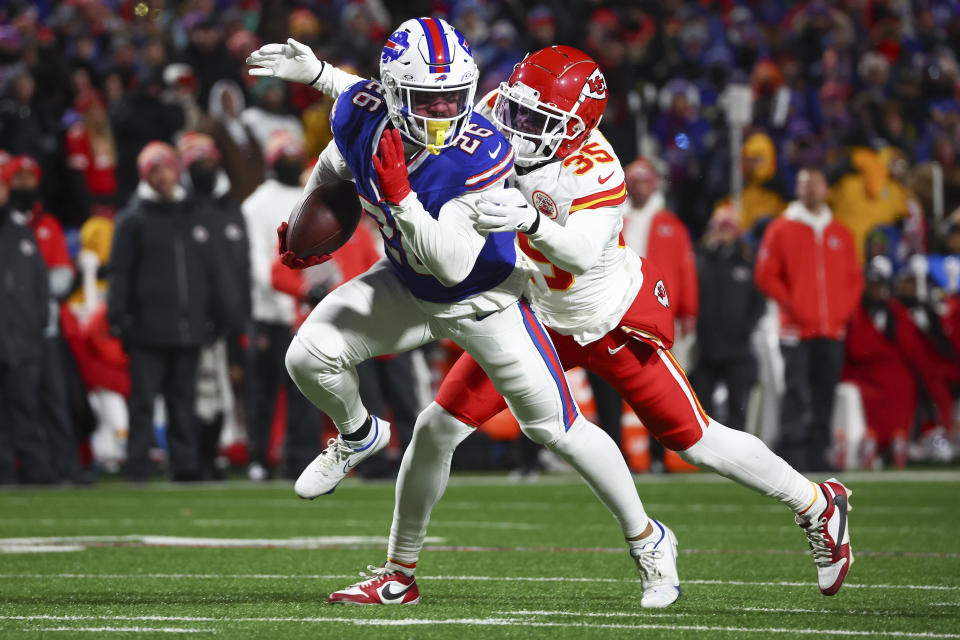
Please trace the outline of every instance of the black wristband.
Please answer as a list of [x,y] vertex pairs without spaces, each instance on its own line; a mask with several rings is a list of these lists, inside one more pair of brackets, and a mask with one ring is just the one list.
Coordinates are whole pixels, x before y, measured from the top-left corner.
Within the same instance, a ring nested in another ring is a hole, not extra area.
[[316,82],[321,76],[325,68],[325,62],[321,60],[321,65],[322,65],[320,70],[314,79],[310,82],[310,86],[314,86]]
[[529,234],[533,234],[538,230],[541,218],[541,214],[537,211],[534,222],[532,224],[524,233]]

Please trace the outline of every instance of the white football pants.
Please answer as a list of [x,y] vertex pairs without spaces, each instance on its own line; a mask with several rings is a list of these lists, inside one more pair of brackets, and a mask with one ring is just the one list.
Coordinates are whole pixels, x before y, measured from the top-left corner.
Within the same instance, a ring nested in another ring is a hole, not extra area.
[[384,258],[364,273],[334,290],[316,306],[293,339],[286,356],[287,368],[293,380],[308,399],[330,416],[341,433],[350,433],[360,428],[368,414],[359,396],[356,364],[380,355],[407,351],[440,338],[450,338],[474,357],[502,395],[527,436],[541,444],[552,444],[575,425],[586,420],[581,416],[566,382],[562,367],[545,330],[524,302],[519,302],[499,311],[454,318],[440,318],[428,314],[395,274]]

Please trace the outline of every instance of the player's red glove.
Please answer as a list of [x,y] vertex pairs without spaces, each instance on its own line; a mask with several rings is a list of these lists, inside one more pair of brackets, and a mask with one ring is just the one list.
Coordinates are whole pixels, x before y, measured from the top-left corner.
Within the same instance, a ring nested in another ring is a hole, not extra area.
[[382,199],[395,204],[401,202],[411,191],[406,164],[404,159],[403,144],[400,132],[396,129],[390,128],[384,131],[379,142],[378,151],[379,157],[375,155],[372,159],[373,165],[378,177]]
[[319,256],[312,255],[308,256],[306,260],[300,258],[292,251],[288,250],[286,242],[286,233],[288,226],[288,222],[283,222],[277,227],[277,232],[279,239],[279,251],[281,263],[292,269],[302,269],[324,263],[332,258],[332,255],[326,254]]

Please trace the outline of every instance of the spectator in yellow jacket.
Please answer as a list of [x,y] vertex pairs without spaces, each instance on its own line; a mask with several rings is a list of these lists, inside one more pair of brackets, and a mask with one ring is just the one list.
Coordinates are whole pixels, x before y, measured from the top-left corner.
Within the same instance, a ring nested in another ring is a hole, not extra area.
[[786,202],[782,194],[783,190],[777,179],[777,164],[775,147],[770,137],[763,133],[754,133],[747,138],[743,146],[742,161],[742,169],[744,177],[744,188],[742,196],[741,228],[748,229],[753,227],[759,219],[779,216],[786,207]]
[[841,176],[831,187],[827,201],[833,212],[836,220],[846,225],[853,234],[855,247],[860,265],[864,264],[866,240],[871,230],[876,226],[892,224],[908,216],[908,204],[911,197],[910,192],[904,184],[890,175],[890,164],[899,158],[899,152],[890,146],[877,151],[867,147],[855,147],[850,151],[849,164],[844,163],[832,173],[840,172]]

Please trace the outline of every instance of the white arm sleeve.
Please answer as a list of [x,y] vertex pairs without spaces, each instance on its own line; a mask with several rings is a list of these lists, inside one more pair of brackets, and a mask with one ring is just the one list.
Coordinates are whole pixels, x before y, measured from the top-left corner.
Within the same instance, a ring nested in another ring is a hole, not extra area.
[[353,181],[353,175],[342,156],[334,141],[330,141],[321,153],[315,166],[304,188],[304,192],[308,193],[322,184],[337,180]]
[[620,228],[621,212],[619,207],[603,207],[569,215],[564,227],[541,214],[539,226],[535,233],[528,234],[531,245],[543,254],[552,264],[575,275],[584,273],[597,264],[604,249]]
[[364,78],[345,72],[334,65],[325,62],[319,77],[312,86],[335,100],[338,96],[355,83],[364,81]]
[[391,206],[391,210],[404,237],[404,242],[430,272],[445,286],[453,286],[464,280],[471,271],[487,239],[474,230],[470,213],[474,208],[475,194],[458,196],[444,204],[437,219],[432,218],[417,198],[416,193],[411,192],[400,204]]

